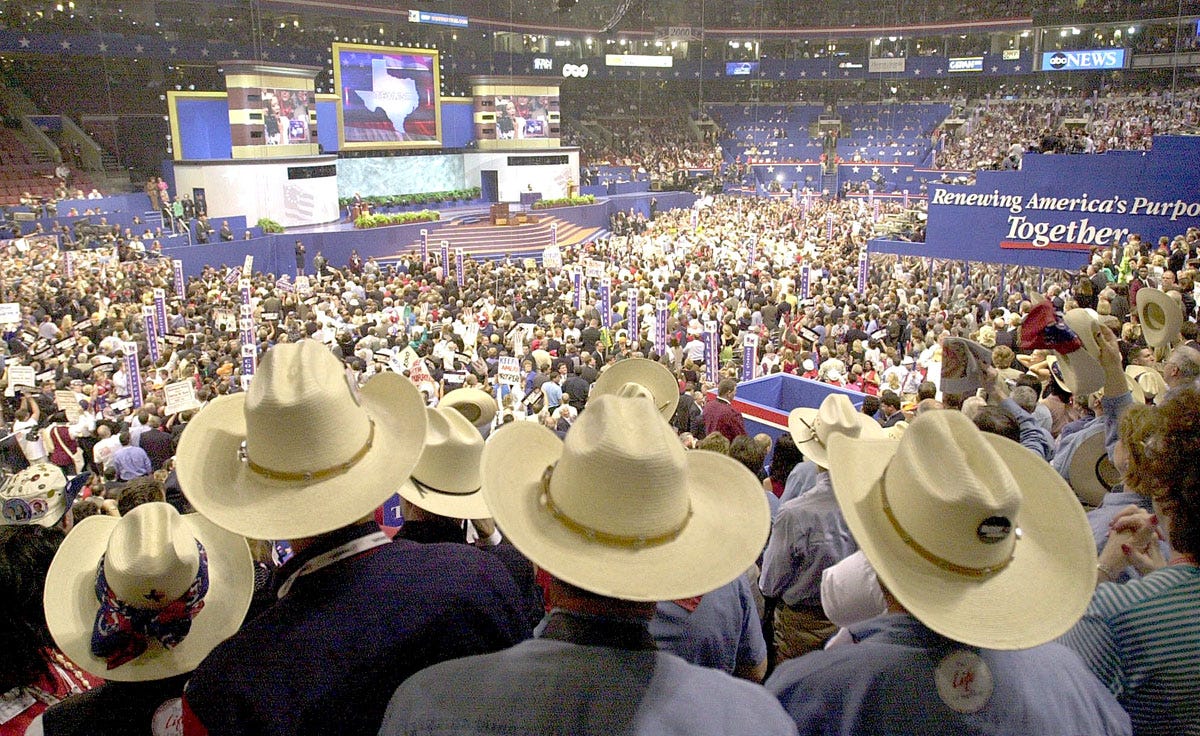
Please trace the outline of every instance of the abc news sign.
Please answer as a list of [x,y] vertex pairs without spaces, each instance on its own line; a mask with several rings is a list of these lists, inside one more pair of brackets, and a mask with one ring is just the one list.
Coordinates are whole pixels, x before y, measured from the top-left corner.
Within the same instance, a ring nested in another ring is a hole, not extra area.
[[1043,71],[1069,71],[1122,69],[1126,64],[1126,49],[1104,49],[1102,50],[1056,51],[1042,53],[1041,67]]

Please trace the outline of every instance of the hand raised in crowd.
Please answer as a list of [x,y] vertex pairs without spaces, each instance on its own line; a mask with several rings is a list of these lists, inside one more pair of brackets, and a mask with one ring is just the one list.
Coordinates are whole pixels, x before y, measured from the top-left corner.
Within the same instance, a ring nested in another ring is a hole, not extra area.
[[1164,538],[1157,524],[1157,516],[1134,505],[1129,505],[1121,510],[1110,523],[1108,539],[1098,558],[1098,566],[1101,577],[1111,580],[1124,568],[1131,566],[1143,575],[1166,566],[1160,543]]

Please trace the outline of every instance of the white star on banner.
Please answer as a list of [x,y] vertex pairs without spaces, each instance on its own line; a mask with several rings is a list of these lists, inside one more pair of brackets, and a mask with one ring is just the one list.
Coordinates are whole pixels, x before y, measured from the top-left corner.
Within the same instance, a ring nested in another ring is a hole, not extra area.
[[107,44],[101,42],[98,46],[98,50],[101,52],[106,52],[108,49]]
[[914,75],[920,76],[921,70],[919,69],[914,69]]
[[822,78],[823,77],[827,77],[828,76],[828,72],[823,70],[821,73]]
[[60,45],[63,50],[69,50],[71,47],[71,42],[67,41],[63,41],[59,43],[61,44]]
[[19,41],[20,47],[24,48],[28,48],[30,45],[30,39],[23,37]]
[[878,174],[881,172],[880,171],[879,167],[875,166],[876,167],[872,167],[872,174]]
[[774,173],[776,167],[772,166],[768,166],[767,168],[767,172],[770,173]]
[[135,46],[135,51],[141,54],[144,50],[144,46],[140,44],[139,44]]
[[200,52],[203,57],[208,57],[210,52],[208,48],[202,48]]
[[852,166],[851,171],[856,174],[860,172],[860,167],[856,166]]
[[1022,67],[1019,65],[1017,65],[1013,67],[1014,72],[1018,72],[1022,71]]
[[899,172],[899,168],[895,166],[891,167],[891,172],[892,174],[896,174]]
[[177,51],[177,47],[174,46],[170,46],[168,50],[171,55],[175,55]]
[[231,52],[231,56],[235,58],[239,58],[240,56],[240,52],[236,49],[235,49]]

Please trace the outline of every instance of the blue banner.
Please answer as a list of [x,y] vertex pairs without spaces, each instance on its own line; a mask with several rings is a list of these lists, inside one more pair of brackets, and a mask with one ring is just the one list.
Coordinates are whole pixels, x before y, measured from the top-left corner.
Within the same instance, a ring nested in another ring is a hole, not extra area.
[[166,335],[169,331],[165,300],[165,290],[160,288],[155,288],[153,291],[154,311],[155,327],[157,335]]
[[457,284],[460,288],[464,286],[465,282],[465,258],[463,249],[458,248],[455,255],[456,261],[456,278]]
[[667,323],[669,318],[668,307],[668,302],[665,300],[658,300],[656,306],[655,333],[654,339],[655,345],[655,350],[661,355],[665,354],[667,347]]
[[758,335],[747,333],[743,338],[742,381],[746,381],[751,380],[756,377]]
[[133,408],[139,408],[144,402],[142,380],[138,355],[138,348],[136,342],[125,342],[124,347],[124,357],[130,395]]
[[635,347],[640,343],[639,336],[638,306],[639,294],[637,288],[630,288],[627,293],[627,306],[626,310],[627,320],[627,329],[631,346]]
[[74,266],[74,259],[72,251],[68,251],[63,254],[63,271],[65,279],[69,280],[73,280],[75,271]]
[[148,354],[152,362],[156,364],[159,360],[160,356],[160,352],[156,330],[156,321],[154,308],[148,306],[143,308],[143,327],[146,338],[148,350]]
[[719,379],[719,359],[720,355],[719,342],[719,325],[715,322],[706,322],[704,326],[703,340],[704,348],[706,381],[711,384],[716,384]]
[[1075,270],[1087,263],[1094,248],[1120,248],[1131,234],[1139,234],[1143,242],[1154,243],[1161,236],[1172,238],[1200,225],[1200,138],[1177,136],[1155,136],[1152,151],[1109,152],[1101,155],[1025,155],[1020,171],[978,171],[975,186],[930,185],[926,239],[924,243],[875,239],[868,244],[871,251],[914,256]]
[[428,230],[424,228],[420,230],[420,255],[422,264],[427,264],[429,255],[428,240],[429,233]]
[[808,299],[810,295],[810,267],[806,265],[801,267],[800,282],[800,299]]
[[574,309],[577,311],[582,309],[583,299],[583,272],[578,267],[571,273],[574,303]]
[[865,293],[869,274],[869,261],[867,251],[864,249],[860,254],[858,266],[858,291],[860,294]]
[[173,282],[176,295],[181,298],[185,297],[186,288],[183,270],[183,262],[177,259],[172,261],[173,269]]
[[599,288],[600,308],[603,328],[612,328],[611,286],[608,279],[605,278],[600,281]]
[[440,243],[440,263],[442,270],[442,277],[443,283],[446,279],[450,268],[449,259],[449,242],[443,239]]

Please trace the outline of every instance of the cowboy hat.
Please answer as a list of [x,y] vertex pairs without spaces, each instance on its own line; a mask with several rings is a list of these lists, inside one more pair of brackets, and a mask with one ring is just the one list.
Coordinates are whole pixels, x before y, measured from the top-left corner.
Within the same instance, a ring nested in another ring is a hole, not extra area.
[[908,426],[908,422],[905,420],[901,420],[889,427],[883,428],[884,435],[889,439],[895,440],[899,440],[903,435]]
[[[74,502],[74,495],[68,496],[69,488],[62,470],[43,459],[7,478],[0,485],[0,525],[22,525],[31,524],[46,527],[54,526],[64,515]],[[74,493],[78,493],[80,486],[74,486]]]
[[[193,671],[213,648],[237,631],[248,609],[254,591],[254,567],[246,539],[222,529],[198,514],[181,515],[170,505],[159,501],[140,505],[121,518],[99,515],[87,518],[77,525],[60,546],[47,572],[44,601],[47,626],[62,652],[82,669],[111,681],[147,681],[164,679]],[[157,638],[138,623],[156,612],[161,612],[152,626],[161,633]],[[140,644],[127,639],[130,630],[144,634]]]
[[1094,433],[1077,446],[1071,458],[1067,477],[1075,494],[1082,503],[1092,508],[1100,506],[1106,493],[1121,482],[1120,474],[1109,458],[1105,445],[1105,432]]
[[477,427],[489,425],[497,413],[497,407],[495,399],[488,393],[476,388],[463,387],[448,392],[439,403],[440,407],[453,408],[460,413],[472,424]]
[[788,425],[791,436],[806,458],[823,468],[829,468],[829,438],[834,434],[842,434],[855,439],[877,439],[885,436],[882,427],[872,418],[856,410],[847,395],[839,393],[829,393],[818,408],[802,407],[791,410],[788,419]]
[[1098,313],[1089,309],[1071,309],[1064,314],[1063,321],[1078,337],[1083,347],[1068,353],[1053,352],[1056,361],[1048,361],[1052,375],[1062,388],[1070,393],[1084,395],[1092,393],[1102,387],[1104,382],[1104,372],[1099,360],[1099,344],[1095,336],[1101,327]]
[[456,519],[474,519],[489,518],[490,514],[481,494],[479,470],[484,441],[479,431],[457,409],[440,406],[427,409],[427,428],[425,445],[417,465],[398,490],[402,498],[428,512]]
[[1130,365],[1125,368],[1126,375],[1133,379],[1142,390],[1144,395],[1157,401],[1162,399],[1168,390],[1167,386],[1159,368],[1139,365]]
[[485,445],[482,462],[483,495],[502,533],[531,561],[562,581],[604,596],[633,601],[675,600],[707,593],[738,577],[756,559],[767,539],[771,519],[761,485],[743,465],[722,454],[686,451],[651,402],[637,398],[603,395],[592,400],[563,440],[537,423],[515,422],[500,428]]
[[426,425],[423,397],[408,379],[392,372],[376,373],[355,395],[339,360],[317,341],[305,340],[277,345],[265,353],[247,392],[218,397],[195,415],[178,444],[177,467],[181,488],[195,509],[221,527],[254,539],[291,539],[315,536],[345,526],[368,515],[396,491],[396,478],[407,477],[420,456]]
[[679,386],[669,370],[661,364],[644,358],[629,358],[613,364],[602,371],[592,387],[590,395],[591,399],[604,395],[620,395],[624,396],[645,395],[652,399],[656,407],[665,418],[670,419],[674,414],[679,398]]
[[1171,298],[1167,293],[1159,289],[1148,287],[1144,287],[1137,291],[1136,298],[1137,315],[1146,343],[1152,347],[1161,347],[1170,344],[1179,334],[1183,321],[1183,315],[1180,303]]
[[1048,642],[1068,630],[1081,616],[1094,593],[1095,544],[1084,511],[1066,483],[1051,466],[1012,440],[980,431],[961,412],[937,411],[917,416],[900,440],[854,440],[835,435],[830,442],[831,482],[848,527],[887,590],[915,617],[940,635],[971,646],[1003,650],[1022,649]]
[[943,361],[940,388],[945,393],[966,395],[975,393],[984,383],[984,366],[992,366],[991,350],[979,343],[962,338],[950,337],[943,340]]

